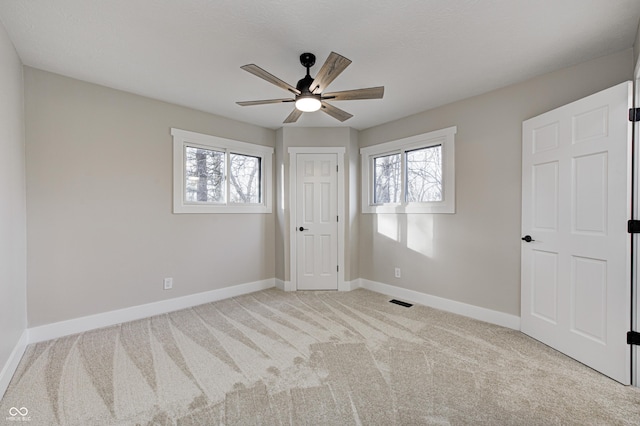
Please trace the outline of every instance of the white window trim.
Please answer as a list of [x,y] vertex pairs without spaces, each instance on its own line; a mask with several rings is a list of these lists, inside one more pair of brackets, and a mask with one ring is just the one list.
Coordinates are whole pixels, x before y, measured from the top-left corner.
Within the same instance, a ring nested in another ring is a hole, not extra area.
[[[172,128],[171,133],[173,137],[173,213],[272,213],[272,176],[273,148],[189,131]],[[197,204],[185,202],[185,185],[184,158],[185,146],[194,146],[221,151],[247,155],[261,158],[261,184],[262,204],[236,204],[232,203],[220,204],[207,203]]]
[[[382,214],[387,213],[455,213],[455,135],[457,131],[457,126],[447,128],[397,140],[366,147],[360,149],[361,157],[362,188],[362,213]],[[416,202],[406,203],[405,198],[405,165],[404,152],[429,146],[442,145],[443,177],[443,200],[436,202]],[[401,203],[374,204],[373,193],[373,159],[382,155],[400,153],[402,158],[402,164]]]

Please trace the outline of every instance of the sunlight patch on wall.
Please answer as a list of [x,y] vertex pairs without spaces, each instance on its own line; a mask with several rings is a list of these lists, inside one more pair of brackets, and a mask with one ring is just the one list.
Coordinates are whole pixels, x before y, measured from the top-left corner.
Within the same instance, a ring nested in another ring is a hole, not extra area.
[[433,257],[433,216],[425,214],[418,214],[416,215],[407,215],[407,247],[412,250],[417,252],[427,257]]
[[400,232],[398,220],[398,215],[392,214],[379,214],[375,215],[376,223],[376,229],[377,233],[398,242],[400,241]]

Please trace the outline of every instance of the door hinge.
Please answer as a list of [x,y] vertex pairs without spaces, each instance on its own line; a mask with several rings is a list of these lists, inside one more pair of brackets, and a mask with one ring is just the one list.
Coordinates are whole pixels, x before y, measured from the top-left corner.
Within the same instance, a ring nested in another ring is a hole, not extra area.
[[632,345],[640,345],[640,333],[635,331],[629,331],[627,334],[627,344]]
[[337,272],[339,272],[339,265],[337,265]]
[[637,122],[640,121],[640,108],[630,108],[629,111],[629,121],[633,122]]
[[628,228],[628,233],[633,234],[640,233],[640,220],[628,220],[628,225],[627,230]]
[[338,167],[340,166],[336,165],[336,172],[338,172]]
[[337,222],[339,222],[339,216],[337,216],[336,219]]

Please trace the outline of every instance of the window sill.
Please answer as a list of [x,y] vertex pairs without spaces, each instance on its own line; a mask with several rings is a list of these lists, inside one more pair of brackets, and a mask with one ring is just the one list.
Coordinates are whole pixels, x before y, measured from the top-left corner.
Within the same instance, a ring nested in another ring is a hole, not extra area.
[[178,205],[174,205],[173,213],[176,214],[269,214],[273,212],[270,206],[258,205],[251,206],[229,205],[220,205],[216,206],[208,205],[199,205],[195,204],[191,205],[180,204]]
[[450,203],[442,202],[440,203],[429,203],[428,205],[420,204],[396,205],[374,205],[364,206],[362,210],[363,214],[455,214],[455,203],[451,202]]

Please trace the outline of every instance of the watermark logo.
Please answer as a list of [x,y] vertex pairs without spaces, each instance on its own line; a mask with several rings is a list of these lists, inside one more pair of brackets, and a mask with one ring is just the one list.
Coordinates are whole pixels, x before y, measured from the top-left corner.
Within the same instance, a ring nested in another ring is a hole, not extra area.
[[14,407],[9,408],[9,417],[4,418],[8,421],[23,422],[31,421],[31,417],[28,416],[29,410],[25,407],[19,407],[21,408]]

